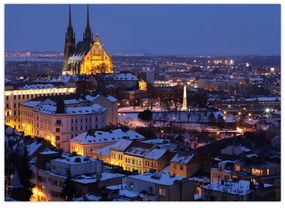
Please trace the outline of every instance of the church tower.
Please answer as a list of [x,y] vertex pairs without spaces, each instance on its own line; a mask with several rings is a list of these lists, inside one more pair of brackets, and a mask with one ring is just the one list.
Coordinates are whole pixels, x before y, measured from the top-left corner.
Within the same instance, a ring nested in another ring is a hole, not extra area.
[[89,41],[91,44],[93,41],[93,33],[92,33],[89,21],[89,5],[87,5],[87,25],[85,29],[85,31],[83,35],[83,41]]
[[74,52],[76,47],[75,42],[75,32],[74,34],[72,25],[71,16],[71,7],[69,4],[69,22],[68,26],[67,31],[65,34],[65,39],[64,56],[64,62],[62,72],[63,76],[68,70],[68,59]]

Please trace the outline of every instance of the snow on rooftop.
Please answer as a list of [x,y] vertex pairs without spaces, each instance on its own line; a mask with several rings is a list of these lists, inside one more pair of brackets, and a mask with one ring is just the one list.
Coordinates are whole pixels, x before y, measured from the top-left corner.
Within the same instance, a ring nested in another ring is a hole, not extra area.
[[117,80],[136,80],[137,82],[138,78],[136,76],[131,73],[119,73],[117,74],[112,74],[111,77],[112,75],[114,79]]
[[120,139],[120,140],[116,142],[116,143],[112,145],[111,149],[120,151],[124,151],[132,142],[131,140],[125,139]]
[[76,54],[73,55],[68,58],[68,60],[75,61],[81,61],[83,57],[81,56],[83,55],[78,54],[74,55]]
[[145,174],[131,175],[127,177],[132,178],[134,178],[139,180],[146,181],[152,183],[164,185],[173,185],[176,180],[180,181],[184,178],[180,176],[170,176],[169,174],[157,173],[143,173]]
[[58,158],[53,160],[53,161],[62,163],[71,164],[87,163],[94,162],[97,160],[94,158],[83,156],[76,156],[68,157],[64,157],[64,156],[63,154],[63,158]]
[[[86,184],[90,183],[94,183],[97,182],[97,178],[96,174],[91,176],[87,175],[81,175],[73,179],[73,181],[80,183]],[[125,175],[116,173],[108,173],[104,172],[101,174],[100,181],[104,181],[110,179],[121,177],[125,177]]]
[[182,155],[179,153],[177,153],[171,160],[171,162],[175,163],[186,164],[190,161],[195,154],[191,154],[190,152],[188,153],[184,154],[186,155]]
[[109,95],[106,97],[109,101],[113,102],[117,102],[117,99],[114,97]]
[[[232,181],[224,181],[224,182],[223,186],[221,181],[217,181],[203,186],[202,188],[216,191],[223,192],[231,194],[242,195],[246,195],[252,192],[249,187],[250,183],[250,181],[240,180],[236,182]],[[265,184],[264,183],[264,187],[269,187],[273,185]]]
[[138,147],[132,147],[126,151],[125,154],[136,156],[143,157],[150,151],[150,149]]
[[150,151],[150,152],[145,155],[145,158],[156,160],[157,160],[163,156],[166,152],[168,150],[164,149],[156,149],[156,148]]
[[103,107],[102,106],[97,104],[93,104],[92,106],[88,106],[74,107],[66,107],[65,109],[67,114],[88,114],[104,112],[107,109]]
[[51,154],[55,154],[59,152],[48,150],[46,151],[40,152],[40,154],[46,155]]
[[133,191],[132,191],[125,189],[121,189],[123,190],[119,190],[119,194],[120,196],[124,196],[130,198],[134,198],[138,196],[139,196],[139,194]]
[[76,104],[80,103],[81,100],[75,99],[70,99],[68,100],[64,100],[64,104]]
[[26,84],[22,87],[19,87],[20,90],[36,89],[40,89],[51,88],[55,88],[56,86],[52,84]]
[[27,102],[23,102],[21,105],[27,106],[30,107],[34,107],[38,106],[41,102],[42,101],[25,101]]
[[[119,140],[120,139],[124,139],[133,140],[137,139],[139,140],[144,138],[143,136],[133,131],[129,130],[125,132],[120,129],[113,129],[115,130],[107,131],[95,131],[93,135],[89,134],[87,133],[89,132],[85,132],[70,140],[72,142],[83,144],[88,144],[104,142],[115,142]],[[125,142],[127,141],[123,140],[121,145],[123,145],[123,142],[127,143]]]
[[29,156],[33,155],[38,149],[42,144],[43,143],[37,143],[36,141],[34,142],[29,145],[27,145],[27,148]]

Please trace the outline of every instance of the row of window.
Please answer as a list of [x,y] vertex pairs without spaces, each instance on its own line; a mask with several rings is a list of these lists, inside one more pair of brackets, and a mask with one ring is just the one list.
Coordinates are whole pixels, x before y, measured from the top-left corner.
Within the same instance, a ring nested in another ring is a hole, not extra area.
[[[22,99],[23,100],[27,99],[27,100],[42,96],[48,96],[52,95],[50,96],[57,95],[63,95],[67,93],[62,92],[64,93],[49,93],[33,94],[27,94],[17,95],[19,96],[15,95],[14,96],[14,100],[15,100],[19,99],[18,100]],[[9,101],[9,97],[11,96],[6,96],[6,101]]]
[[[184,170],[184,169],[183,165],[180,165],[179,169],[180,167],[180,170]],[[173,167],[175,169],[177,169],[177,166],[174,162]]]
[[[92,122],[93,118],[92,120],[92,117],[88,118],[85,118],[85,122],[88,122],[89,119],[89,122]],[[76,120],[78,119],[71,119],[71,123],[78,123],[79,118],[78,120]],[[80,120],[80,123],[84,122],[83,121],[82,117]],[[98,120],[97,116],[95,119],[96,123]]]

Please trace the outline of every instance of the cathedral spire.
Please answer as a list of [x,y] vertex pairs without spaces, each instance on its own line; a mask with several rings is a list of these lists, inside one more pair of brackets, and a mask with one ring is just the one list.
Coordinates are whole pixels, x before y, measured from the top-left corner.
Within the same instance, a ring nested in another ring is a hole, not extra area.
[[89,28],[90,27],[89,20],[89,5],[87,5],[87,27]]
[[92,42],[93,40],[93,34],[91,30],[89,18],[89,5],[87,5],[87,23],[83,37],[84,41],[88,40],[88,41]]
[[69,27],[72,27],[71,14],[71,5],[69,5]]

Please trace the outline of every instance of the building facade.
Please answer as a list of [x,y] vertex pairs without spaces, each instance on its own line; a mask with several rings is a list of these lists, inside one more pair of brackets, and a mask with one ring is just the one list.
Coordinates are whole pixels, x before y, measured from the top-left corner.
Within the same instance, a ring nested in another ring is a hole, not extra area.
[[40,100],[38,99],[31,100],[23,103],[20,108],[21,114],[21,129],[25,135],[29,135],[33,137],[41,137],[51,142],[51,144],[66,151],[69,151],[69,140],[90,129],[98,129],[106,127],[106,108],[103,107],[97,104],[89,104],[91,103],[82,101],[81,103],[75,99],[67,100],[62,100],[62,97],[54,96],[56,97],[45,98]]
[[63,95],[72,94],[76,92],[76,88],[75,84],[67,84],[60,82],[35,82],[31,83],[12,84],[6,83],[5,86],[5,124],[17,129],[17,130],[21,130],[20,107],[21,103],[25,102],[31,99],[46,96]]

